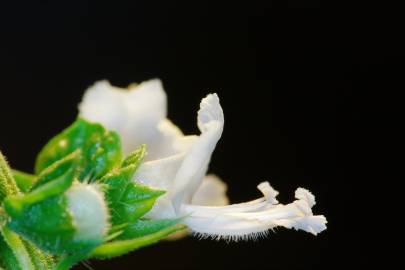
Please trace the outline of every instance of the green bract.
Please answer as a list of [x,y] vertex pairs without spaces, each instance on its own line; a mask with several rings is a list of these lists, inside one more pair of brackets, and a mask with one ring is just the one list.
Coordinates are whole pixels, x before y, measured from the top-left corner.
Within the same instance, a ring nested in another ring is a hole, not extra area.
[[119,164],[122,155],[120,139],[116,133],[111,131],[107,131],[104,127],[98,124],[88,122],[79,118],[76,122],[54,138],[42,149],[37,158],[35,168],[35,173],[38,174],[50,165],[76,150],[81,149],[82,153],[78,175],[80,180],[92,179],[96,179],[102,176]]
[[[0,208],[0,265],[8,269],[24,270],[27,269],[42,269],[49,270],[54,268],[54,262],[53,257],[39,249],[30,242],[24,240],[15,233],[10,230],[6,224],[8,217],[2,208]],[[16,196],[21,193],[14,179],[6,161],[1,152],[0,153],[0,202],[1,204],[6,197],[7,200],[9,196]]]
[[90,249],[103,241],[101,235],[99,239],[77,239],[76,236],[79,232],[76,227],[73,213],[68,209],[68,199],[65,193],[72,186],[74,175],[78,160],[80,159],[80,150],[76,150],[75,152],[56,162],[42,172],[39,176],[37,181],[34,185],[32,191],[24,195],[11,196],[5,199],[4,204],[4,208],[11,218],[7,225],[13,230],[33,242],[41,248],[45,250],[56,254],[80,252]]
[[19,189],[23,192],[28,192],[31,188],[33,184],[34,184],[36,180],[36,176],[23,172],[16,170],[12,170],[12,174],[17,185]]
[[140,219],[135,222],[130,223],[125,229],[122,234],[118,235],[118,239],[131,239],[141,237],[147,235],[153,234],[165,229],[174,227],[181,221],[177,219],[168,219],[154,220],[144,219]]
[[166,192],[133,182],[133,176],[142,161],[146,151],[144,145],[122,160],[120,140],[116,133],[107,130],[99,124],[91,123],[79,118],[76,122],[51,140],[41,151],[37,158],[34,175],[10,169],[1,154],[0,156],[0,266],[8,270],[35,269],[68,269],[78,261],[90,258],[111,258],[156,242],[174,232],[184,229],[177,219],[149,220],[143,216],[153,207],[157,198]]
[[132,181],[132,178],[135,172],[142,160],[145,153],[145,148],[143,145],[142,147],[128,156],[122,163],[121,167],[106,175],[99,181],[106,185],[106,198],[110,207],[115,210],[111,214],[111,221],[113,225],[116,225],[133,222],[135,221],[149,211],[158,197],[165,193],[165,191],[155,190],[143,185],[138,184]]

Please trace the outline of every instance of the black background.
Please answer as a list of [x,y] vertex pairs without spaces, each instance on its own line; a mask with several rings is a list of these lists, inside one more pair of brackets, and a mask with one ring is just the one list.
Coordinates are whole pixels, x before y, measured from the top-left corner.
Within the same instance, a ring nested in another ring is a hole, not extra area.
[[[280,202],[291,201],[296,187],[306,187],[316,195],[317,203],[313,212],[327,215],[329,229],[316,237],[306,233],[278,229],[267,238],[254,242],[227,243],[189,238],[175,242],[163,242],[111,261],[88,261],[93,269],[172,269],[225,269],[229,268],[262,269],[328,269],[334,266],[363,266],[371,261],[370,255],[362,255],[360,246],[367,240],[359,232],[364,230],[362,223],[367,217],[365,212],[356,212],[363,204],[357,189],[361,185],[370,185],[365,172],[376,169],[363,158],[363,154],[375,155],[383,136],[390,132],[388,126],[399,108],[393,103],[387,106],[385,97],[393,90],[403,91],[403,59],[400,24],[394,17],[371,14],[368,18],[343,14],[332,15],[322,9],[319,2],[293,2],[271,9],[271,3],[221,7],[217,4],[187,6],[182,3],[117,3],[109,5],[87,1],[73,2],[31,1],[27,4],[17,1],[1,8],[0,79],[0,147],[13,167],[30,172],[37,153],[50,137],[71,123],[77,115],[76,107],[85,89],[96,80],[107,79],[113,84],[124,87],[130,83],[155,78],[161,78],[169,97],[169,117],[188,134],[197,133],[196,113],[200,99],[211,91],[219,94],[226,118],[225,131],[212,159],[210,170],[221,176],[229,184],[229,196],[233,202],[245,201],[259,196],[256,185],[267,178],[280,193]],[[293,7],[316,7],[303,10]],[[390,141],[385,141],[384,147],[390,147]],[[86,269],[83,264],[75,269]]]

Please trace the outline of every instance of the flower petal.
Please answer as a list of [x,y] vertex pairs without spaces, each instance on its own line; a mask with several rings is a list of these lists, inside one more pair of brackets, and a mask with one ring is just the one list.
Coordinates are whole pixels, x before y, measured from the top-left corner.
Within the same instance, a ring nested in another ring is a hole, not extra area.
[[[146,161],[140,165],[133,177],[134,181],[159,189],[168,191],[172,188],[178,171],[182,164],[189,149],[198,138],[197,136],[185,136],[177,140],[169,146],[174,150],[173,155],[155,160]],[[167,193],[158,198],[151,211],[146,216],[149,218],[175,218],[177,215],[172,204],[171,198],[169,193]]]
[[208,237],[216,239],[221,239],[234,240],[256,238],[259,236],[264,236],[272,229],[278,226],[303,230],[315,235],[325,229],[327,221],[324,216],[313,216],[311,208],[314,199],[309,192],[303,189],[298,189],[296,193],[297,200],[287,205],[279,204],[274,204],[277,192],[268,184],[262,184],[260,185],[265,197],[248,203],[219,207],[206,207],[191,205],[184,205],[183,210],[188,214],[185,218],[184,222],[194,233],[203,238]]
[[218,176],[210,174],[210,175],[205,176],[204,180],[203,180],[201,185],[198,189],[194,195],[192,199],[191,204],[195,205],[208,206],[223,206],[229,204],[229,200],[227,196],[226,197],[227,186]]
[[[217,143],[222,134],[224,119],[222,110],[217,94],[211,94],[202,100],[198,114],[198,125],[202,133],[200,136],[194,136],[174,137],[173,141],[167,146],[173,154],[160,159],[148,161],[142,164],[134,176],[135,181],[138,181],[148,185],[168,191],[165,195],[158,199],[149,216],[156,218],[172,218],[180,216],[180,206],[184,201],[190,202],[194,194],[200,186],[207,171],[209,161]],[[175,214],[170,217],[174,208]]]
[[[226,194],[227,189],[227,185],[216,175],[210,174],[205,177],[201,185],[197,191],[194,195],[192,200],[192,204],[204,206],[223,206],[228,204],[229,200]],[[188,230],[184,230],[169,236],[166,240],[174,241],[187,236],[191,232]]]
[[167,111],[167,98],[162,86],[160,80],[154,79],[125,89],[112,86],[106,81],[98,82],[87,90],[79,106],[80,116],[90,121],[101,123],[109,129],[117,131],[121,137],[124,153],[128,154],[142,144],[148,145],[148,153],[147,160],[159,158],[163,155],[168,155],[172,150],[166,146],[172,144],[173,139],[183,136],[181,132],[176,126],[166,119]]
[[123,104],[123,97],[125,92],[111,86],[108,81],[98,81],[86,91],[81,102],[79,105],[80,116],[89,121],[102,123],[106,128],[114,130],[120,133],[124,130],[126,123],[126,119],[127,115],[126,108]]
[[179,212],[181,204],[184,202],[190,202],[194,194],[200,186],[207,171],[209,162],[212,154],[222,134],[224,123],[224,115],[217,94],[210,94],[201,101],[199,113],[198,114],[198,126],[201,132],[201,134],[196,142],[192,146],[185,158],[176,176],[174,185],[170,191],[170,195],[172,198],[175,209]]

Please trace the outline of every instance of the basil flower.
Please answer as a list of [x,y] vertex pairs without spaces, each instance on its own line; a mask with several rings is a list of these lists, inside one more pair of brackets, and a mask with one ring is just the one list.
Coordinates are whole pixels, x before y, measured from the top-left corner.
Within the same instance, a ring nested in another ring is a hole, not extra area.
[[270,230],[278,226],[306,231],[315,235],[326,229],[326,218],[321,215],[313,215],[311,208],[315,203],[315,197],[306,189],[298,188],[295,193],[296,200],[286,205],[279,203],[276,198],[278,192],[272,188],[268,182],[263,182],[257,186],[262,193],[262,197],[249,202],[228,205],[228,199],[226,195],[226,184],[215,175],[206,175],[211,156],[222,134],[224,123],[224,116],[217,94],[208,94],[201,102],[197,117],[197,124],[201,134],[185,136],[167,117],[166,96],[160,80],[152,80],[123,89],[112,86],[106,81],[98,82],[88,89],[79,107],[81,117],[90,121],[99,122],[107,128],[114,130],[121,136],[124,153],[128,153],[145,143],[148,148],[148,154],[134,176],[134,181],[159,189],[166,190],[166,194],[159,198],[147,216],[152,219],[171,218],[183,218],[183,223],[187,225],[192,232],[203,237],[232,240],[252,238],[266,234]]

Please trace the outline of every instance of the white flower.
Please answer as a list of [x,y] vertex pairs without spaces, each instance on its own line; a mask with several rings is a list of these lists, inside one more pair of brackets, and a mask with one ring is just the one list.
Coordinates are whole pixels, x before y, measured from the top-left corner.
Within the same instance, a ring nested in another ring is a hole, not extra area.
[[314,216],[311,209],[315,202],[314,196],[308,191],[299,187],[295,193],[295,201],[287,205],[279,204],[276,198],[278,192],[272,188],[267,181],[258,185],[258,189],[263,193],[263,197],[246,203],[228,205],[228,199],[226,195],[226,185],[215,175],[206,175],[211,156],[222,134],[224,123],[223,113],[217,94],[210,94],[201,101],[197,119],[200,135],[186,136],[173,124],[167,118],[166,95],[159,80],[152,80],[123,90],[112,86],[106,81],[99,82],[88,89],[79,107],[81,116],[87,120],[103,123],[106,127],[117,131],[121,136],[125,153],[129,153],[142,144],[147,144],[148,154],[146,160],[136,172],[133,180],[168,191],[165,195],[159,198],[152,210],[147,215],[151,218],[167,218],[184,217],[184,223],[195,233],[203,237],[223,238],[233,240],[244,238],[253,238],[265,234],[276,226],[304,230],[315,235],[325,229],[327,221],[324,216]]

